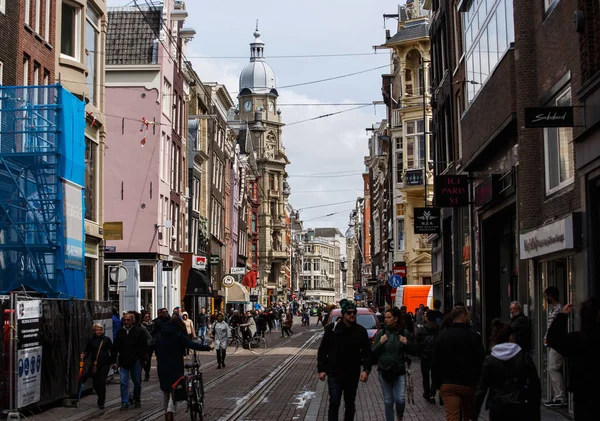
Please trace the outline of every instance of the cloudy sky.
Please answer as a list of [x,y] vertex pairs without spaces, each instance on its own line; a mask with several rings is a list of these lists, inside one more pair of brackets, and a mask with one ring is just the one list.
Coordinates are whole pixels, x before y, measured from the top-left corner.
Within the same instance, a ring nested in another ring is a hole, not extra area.
[[[186,26],[196,29],[196,37],[188,45],[187,55],[203,82],[217,82],[225,84],[233,97],[237,97],[239,74],[249,60],[249,43],[253,41],[255,21],[259,20],[261,39],[265,44],[265,58],[276,74],[278,87],[325,79],[385,66],[390,62],[385,50],[373,55],[373,46],[382,44],[385,39],[383,14],[396,13],[400,0],[254,0],[234,0],[216,1],[186,0],[186,7],[189,13]],[[357,107],[353,105],[340,106],[327,104],[360,104],[381,101],[381,73],[388,73],[385,67],[352,76],[315,84],[279,89],[280,96],[278,101],[286,127],[283,131],[283,139],[291,165],[287,169],[292,190],[289,202],[299,210],[305,227],[336,227],[345,233],[349,214],[357,197],[362,195],[362,180],[368,137],[365,129],[385,117],[384,106],[370,106],[329,117],[297,124],[292,123]],[[335,55],[348,54],[342,57],[277,58],[277,56]],[[108,0],[108,6],[120,6],[134,3],[128,0]],[[385,25],[394,35],[397,21],[389,18]],[[138,5],[145,5],[147,0],[137,0]],[[285,104],[311,104],[299,106]]]

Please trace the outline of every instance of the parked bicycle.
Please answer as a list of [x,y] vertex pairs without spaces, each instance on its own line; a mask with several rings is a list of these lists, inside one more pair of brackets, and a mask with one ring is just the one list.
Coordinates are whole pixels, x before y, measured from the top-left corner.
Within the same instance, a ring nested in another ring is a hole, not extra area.
[[204,387],[202,374],[195,350],[194,351],[193,363],[186,363],[184,367],[187,371],[185,375],[178,379],[174,387],[175,401],[187,401],[187,411],[190,415],[190,421],[204,421]]
[[228,342],[228,349],[230,349],[232,354],[238,351],[240,346],[245,349],[249,350],[254,354],[262,355],[265,351],[266,353],[267,344],[265,339],[257,333],[252,338],[248,339],[244,335],[238,326],[231,329],[231,338]]

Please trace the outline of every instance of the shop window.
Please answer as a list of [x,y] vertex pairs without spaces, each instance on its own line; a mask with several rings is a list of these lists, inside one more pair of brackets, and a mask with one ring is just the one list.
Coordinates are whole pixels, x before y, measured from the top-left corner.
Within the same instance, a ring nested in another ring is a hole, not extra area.
[[[546,194],[551,194],[574,182],[573,130],[571,127],[562,127],[560,128],[544,128],[544,135],[545,168]],[[558,95],[553,105],[560,106],[571,106],[571,88],[569,87]]]

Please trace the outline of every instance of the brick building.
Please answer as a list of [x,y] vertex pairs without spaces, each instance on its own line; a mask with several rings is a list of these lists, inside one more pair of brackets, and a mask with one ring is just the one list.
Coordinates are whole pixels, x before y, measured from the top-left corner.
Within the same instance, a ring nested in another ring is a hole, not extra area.
[[18,38],[11,36],[18,32],[20,27],[19,22],[20,8],[18,3],[14,2],[10,2],[7,4],[6,0],[0,0],[0,85],[13,86],[17,85],[17,62],[16,58],[22,56],[17,52],[19,43]]
[[[445,281],[445,301],[463,301],[472,311],[474,325],[487,339],[493,318],[509,319],[509,303],[519,299],[533,326],[534,359],[542,374],[547,361],[547,350],[542,344],[546,328],[546,305],[543,292],[549,285],[559,288],[561,302],[579,302],[589,295],[586,273],[586,256],[582,241],[582,205],[580,180],[575,173],[576,163],[573,142],[582,131],[583,113],[577,93],[582,88],[582,66],[580,52],[580,36],[572,20],[578,6],[566,1],[514,2],[510,0],[445,2],[434,0],[425,2],[432,12],[431,38],[433,62],[435,159],[436,174],[462,174],[468,176],[470,199],[468,206],[444,209],[441,236],[435,240],[434,249],[441,249],[441,257],[433,256],[433,273]],[[573,123],[557,123],[553,116],[559,106],[573,115]],[[545,398],[550,398],[546,381],[543,381]],[[594,31],[593,25],[581,30]],[[597,5],[590,8],[597,13]]]

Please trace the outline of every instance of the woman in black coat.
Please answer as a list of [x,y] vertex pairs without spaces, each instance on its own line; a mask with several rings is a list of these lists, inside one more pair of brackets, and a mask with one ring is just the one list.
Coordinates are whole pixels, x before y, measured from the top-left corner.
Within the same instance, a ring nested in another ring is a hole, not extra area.
[[84,351],[80,357],[84,360],[90,357],[90,368],[81,380],[82,384],[91,376],[93,380],[93,387],[98,397],[97,404],[100,409],[104,409],[106,393],[106,380],[110,367],[114,362],[114,355],[112,351],[113,345],[111,339],[104,335],[104,327],[98,323],[93,326],[94,334],[88,341]]
[[600,360],[598,356],[600,348],[600,307],[596,299],[592,298],[582,303],[580,311],[581,328],[579,332],[567,333],[568,321],[568,315],[572,310],[572,304],[567,304],[554,320],[548,331],[547,338],[547,344],[568,359],[568,390],[574,393],[574,421],[585,421],[598,419],[597,402],[600,392],[600,385],[597,381],[600,377]]
[[490,421],[540,421],[541,383],[535,366],[529,354],[521,349],[515,342],[514,332],[510,325],[497,319],[492,322],[491,354],[485,358],[481,377],[476,392],[471,420],[476,421],[488,390],[489,394],[486,407],[490,412]]
[[183,358],[186,347],[202,351],[210,351],[212,348],[199,342],[193,342],[187,336],[184,323],[179,317],[174,317],[162,328],[160,337],[155,341],[155,351],[157,359],[157,371],[161,390],[164,392],[164,401],[166,420],[172,420],[175,412],[176,406],[173,400],[172,389],[173,384],[184,375],[184,363]]

